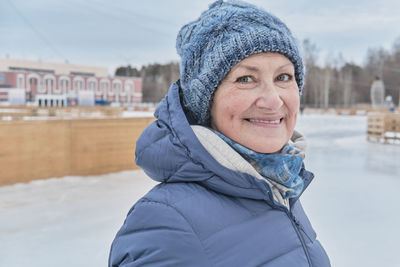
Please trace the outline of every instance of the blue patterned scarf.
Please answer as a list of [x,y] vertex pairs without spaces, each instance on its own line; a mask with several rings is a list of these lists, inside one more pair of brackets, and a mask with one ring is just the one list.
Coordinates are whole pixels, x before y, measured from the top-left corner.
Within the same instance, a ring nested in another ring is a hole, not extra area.
[[241,145],[233,141],[219,132],[215,131],[216,133],[246,160],[264,177],[285,186],[288,190],[281,192],[283,198],[293,198],[298,196],[302,192],[304,184],[303,180],[299,175],[302,165],[303,159],[298,150],[290,144],[286,144],[283,148],[280,153],[268,154],[256,152]]

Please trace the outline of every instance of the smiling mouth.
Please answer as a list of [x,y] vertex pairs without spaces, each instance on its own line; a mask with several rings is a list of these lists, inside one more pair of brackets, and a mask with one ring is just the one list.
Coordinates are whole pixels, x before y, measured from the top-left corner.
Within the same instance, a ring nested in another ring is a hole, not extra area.
[[281,119],[272,120],[268,120],[252,119],[245,119],[248,121],[254,123],[258,123],[273,124],[280,124],[282,122],[283,118],[279,118]]

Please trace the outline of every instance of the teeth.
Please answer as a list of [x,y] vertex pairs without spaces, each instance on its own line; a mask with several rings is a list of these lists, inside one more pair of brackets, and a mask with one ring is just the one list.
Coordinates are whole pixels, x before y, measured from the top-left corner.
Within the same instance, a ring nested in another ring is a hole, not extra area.
[[263,123],[278,124],[280,123],[280,119],[268,121],[269,120],[261,120],[253,119],[249,119],[250,122]]

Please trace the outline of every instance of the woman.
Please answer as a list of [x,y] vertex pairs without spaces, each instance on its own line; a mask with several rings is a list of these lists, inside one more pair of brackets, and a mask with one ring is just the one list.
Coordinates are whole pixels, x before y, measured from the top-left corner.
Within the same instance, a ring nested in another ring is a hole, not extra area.
[[298,199],[314,176],[303,168],[304,138],[294,130],[299,106],[299,98],[304,84],[304,68],[294,39],[289,30],[280,20],[268,13],[247,3],[235,1],[224,2],[220,0],[214,3],[195,21],[184,26],[178,34],[177,49],[181,59],[181,79],[172,85],[167,95],[159,105],[155,114],[157,120],[145,129],[137,143],[136,152],[136,162],[152,179],[161,182],[133,206],[112,245],[109,266],[315,266],[319,267],[330,266],[329,260],[304,212]]

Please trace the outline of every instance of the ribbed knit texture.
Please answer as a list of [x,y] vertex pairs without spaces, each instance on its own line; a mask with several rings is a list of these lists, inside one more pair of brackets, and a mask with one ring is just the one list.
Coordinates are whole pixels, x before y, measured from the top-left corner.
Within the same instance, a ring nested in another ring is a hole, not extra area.
[[209,125],[210,121],[210,108],[215,90],[234,65],[248,56],[263,52],[276,52],[286,56],[295,66],[295,78],[301,94],[304,82],[304,67],[297,46],[296,42],[287,26],[279,19],[267,12],[250,4],[239,1],[226,1],[219,0],[210,5],[209,9],[201,14],[198,19],[182,27],[177,37],[176,50],[181,57],[180,80],[182,91],[183,105],[190,121],[196,124]]

